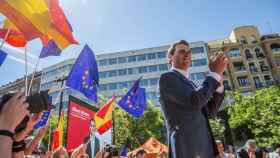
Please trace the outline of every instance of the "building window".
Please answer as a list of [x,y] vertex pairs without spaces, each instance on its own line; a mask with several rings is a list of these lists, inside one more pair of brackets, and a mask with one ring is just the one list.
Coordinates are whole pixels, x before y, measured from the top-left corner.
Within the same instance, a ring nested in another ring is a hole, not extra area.
[[108,77],[108,72],[100,72],[99,74],[100,78],[104,78]]
[[166,52],[157,52],[157,57],[158,59],[162,58],[166,58]]
[[136,62],[136,56],[129,56],[128,58],[128,62]]
[[246,71],[246,69],[243,63],[244,62],[235,62],[234,61],[233,66],[236,72],[237,71]]
[[144,67],[140,67],[139,66],[138,71],[141,75],[141,73],[146,73],[147,71],[147,67],[145,65]]
[[119,84],[119,88],[122,89],[127,88],[128,87],[128,83],[126,82],[120,82]]
[[148,66],[148,71],[151,72],[156,72],[157,70],[157,65],[152,65],[154,66]]
[[145,61],[146,59],[146,54],[141,54],[143,55],[137,55],[137,61]]
[[127,71],[129,75],[132,75],[133,73],[133,68],[128,68]]
[[106,59],[102,59],[104,60],[100,60],[99,63],[100,66],[104,66],[108,65],[108,60]]
[[192,66],[195,66],[193,67],[198,66],[202,66],[207,65],[207,59],[197,59],[192,61]]
[[272,43],[274,44],[271,44],[271,47],[270,45],[272,52],[279,52],[280,50],[280,44],[276,43]]
[[204,53],[204,48],[202,47],[193,47],[195,48],[191,48],[191,53],[194,54]]
[[107,84],[102,84],[99,86],[99,90],[102,91],[107,91],[108,89]]
[[159,71],[167,71],[168,69],[168,65],[166,64],[162,64],[160,65],[159,66]]
[[156,85],[158,84],[158,80],[160,79],[156,78],[153,78],[155,79],[150,79],[149,81],[151,86]]
[[260,48],[255,48],[255,51],[257,58],[264,58],[265,57],[263,53],[261,52]]
[[148,80],[147,79],[143,79],[142,81],[141,79],[140,86],[147,87],[148,85]]
[[109,71],[109,77],[112,77],[117,76],[117,71],[115,70],[111,71]]
[[249,63],[249,68],[251,73],[252,72],[253,73],[258,72],[257,67],[256,68],[255,63]]
[[119,57],[118,60],[119,65],[120,64],[128,62],[127,61],[127,57]]
[[156,54],[154,53],[149,53],[147,56],[149,61],[150,60],[156,59]]
[[248,76],[239,76],[241,77],[237,77],[237,81],[238,79],[239,86],[243,87],[251,85],[250,84],[250,83],[247,77]]
[[276,66],[280,66],[280,57],[276,57],[274,61],[275,61]]
[[245,49],[244,53],[245,52],[246,59],[252,59],[253,57],[253,56],[250,51],[249,49]]
[[263,85],[259,77],[253,77],[253,78],[255,85],[256,88],[260,88],[264,86]]
[[265,75],[264,78],[267,86],[269,86],[273,85],[273,82],[270,76],[269,75]]
[[231,57],[237,57],[241,56],[240,50],[238,49],[232,49],[228,52],[228,56]]
[[241,36],[240,39],[240,43],[243,44],[248,44],[248,43],[245,36]]
[[115,83],[110,83],[109,86],[109,90],[113,90],[117,89],[117,84]]
[[118,75],[121,76],[127,75],[127,69],[120,69],[122,70],[118,70]]
[[110,65],[117,64],[117,59],[109,59],[109,63]]
[[191,76],[191,80],[203,80],[205,77],[205,73],[204,72],[200,72],[198,73],[191,73],[190,78]]

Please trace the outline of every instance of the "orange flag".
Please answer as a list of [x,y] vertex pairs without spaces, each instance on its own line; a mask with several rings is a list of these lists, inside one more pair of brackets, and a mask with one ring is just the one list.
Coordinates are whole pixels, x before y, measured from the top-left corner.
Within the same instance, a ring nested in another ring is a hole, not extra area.
[[94,117],[96,128],[99,134],[103,134],[109,129],[112,127],[112,114],[115,104],[115,97],[114,97],[108,101],[95,115]]

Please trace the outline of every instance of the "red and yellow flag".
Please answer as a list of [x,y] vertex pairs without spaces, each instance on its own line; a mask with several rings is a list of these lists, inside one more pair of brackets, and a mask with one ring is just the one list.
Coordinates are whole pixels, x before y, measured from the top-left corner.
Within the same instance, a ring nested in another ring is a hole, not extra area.
[[0,0],[0,12],[4,14],[18,29],[24,36],[27,41],[45,36],[55,41],[60,49],[64,49],[71,44],[77,44],[72,34],[70,26],[62,10],[59,5],[57,0],[24,0],[20,1],[16,0]]
[[24,36],[9,20],[6,20],[5,19],[3,28],[0,29],[0,38],[5,39],[5,43],[6,42],[11,45],[15,47],[25,47],[25,46],[27,42]]
[[103,134],[109,129],[112,127],[112,123],[113,123],[112,119],[112,115],[115,104],[115,97],[114,97],[108,101],[95,115],[94,117],[96,129],[97,129],[98,133],[102,135]]
[[57,128],[55,129],[52,135],[53,135],[52,148],[54,150],[58,148],[63,146],[63,137],[64,121],[64,113],[62,112],[59,120]]

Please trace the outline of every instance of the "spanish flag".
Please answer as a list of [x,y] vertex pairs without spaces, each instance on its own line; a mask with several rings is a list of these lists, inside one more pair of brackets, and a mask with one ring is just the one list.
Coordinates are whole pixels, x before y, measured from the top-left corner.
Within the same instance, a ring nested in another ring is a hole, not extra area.
[[54,150],[58,148],[63,146],[63,137],[64,121],[64,113],[62,112],[59,120],[57,128],[55,129],[52,135],[53,135],[52,148]]
[[0,29],[0,38],[5,39],[5,43],[6,42],[11,45],[15,47],[25,47],[25,46],[27,42],[24,36],[9,20],[6,20],[5,19],[3,28]]
[[113,110],[115,106],[115,97],[114,97],[108,101],[95,115],[94,117],[96,128],[99,134],[103,134],[109,129],[112,127],[112,116]]
[[64,49],[71,44],[77,44],[77,42],[73,37],[71,29],[65,16],[62,9],[60,7],[57,0],[0,0],[0,12],[4,14],[19,30],[24,36],[27,41],[45,36],[47,36],[55,41],[58,45],[60,49]]

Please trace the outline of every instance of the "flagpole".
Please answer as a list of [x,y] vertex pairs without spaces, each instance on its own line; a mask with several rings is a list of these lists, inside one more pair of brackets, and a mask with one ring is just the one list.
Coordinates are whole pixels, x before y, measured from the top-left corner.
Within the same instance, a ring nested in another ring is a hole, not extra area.
[[2,41],[1,46],[0,44],[0,48],[3,48],[4,45],[6,40],[7,39],[10,32],[10,28],[8,28],[8,29],[3,40]]
[[27,44],[24,48],[24,53],[25,67],[25,95],[28,96],[28,79],[27,72],[28,74],[27,60]]
[[28,95],[30,95],[31,90],[33,82],[35,75],[36,72],[39,65],[40,60],[40,56],[37,60],[34,70],[34,71],[32,75],[31,82],[30,80],[28,91]]

